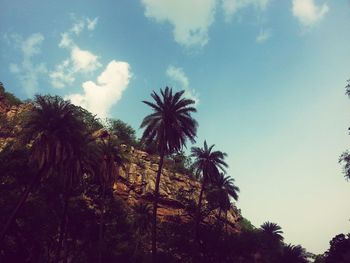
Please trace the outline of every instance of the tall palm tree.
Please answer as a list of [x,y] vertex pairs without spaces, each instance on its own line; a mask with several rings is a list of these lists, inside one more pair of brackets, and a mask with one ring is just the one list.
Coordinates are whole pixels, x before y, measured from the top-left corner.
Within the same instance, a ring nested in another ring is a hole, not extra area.
[[221,212],[224,211],[227,217],[227,212],[231,207],[230,197],[231,198],[233,198],[236,202],[238,199],[239,187],[236,186],[233,178],[229,176],[225,176],[225,174],[223,173],[217,173],[217,174],[213,176],[212,181],[210,185],[211,186],[210,193],[216,200],[219,206],[219,217],[221,220]]
[[195,237],[197,245],[199,241],[199,227],[203,195],[204,190],[208,182],[210,182],[213,178],[213,176],[217,175],[219,170],[225,172],[225,170],[228,166],[224,159],[228,155],[220,151],[213,151],[214,144],[208,147],[206,140],[204,144],[203,148],[197,147],[192,147],[191,152],[191,157],[195,158],[193,165],[193,167],[197,175],[201,177],[201,188],[197,208],[195,222]]
[[261,226],[262,233],[270,240],[275,240],[279,242],[282,242],[283,240],[283,235],[282,237],[283,232],[281,227],[278,224],[270,222],[264,222]]
[[159,192],[159,188],[164,157],[168,155],[181,150],[185,144],[188,138],[194,144],[197,128],[197,122],[192,118],[191,114],[197,111],[192,105],[196,102],[190,99],[183,98],[184,91],[177,92],[173,94],[172,88],[166,87],[165,90],[160,89],[160,95],[153,91],[151,95],[153,102],[143,101],[144,103],[152,108],[153,112],[144,118],[140,127],[145,129],[143,133],[142,140],[147,143],[155,143],[160,157],[158,165],[158,170],[156,176],[153,205],[152,243],[152,256],[153,262],[156,262],[156,239],[157,211]]
[[[18,212],[28,197],[29,193],[33,190],[34,186],[39,183],[41,179],[54,173],[59,173],[65,176],[69,162],[74,156],[79,155],[79,151],[83,142],[85,126],[80,115],[80,113],[74,105],[57,96],[43,96],[37,95],[34,102],[34,108],[30,113],[28,119],[25,124],[23,130],[23,143],[27,143],[31,144],[31,156],[30,161],[36,165],[38,172],[22,195],[17,205],[11,214],[0,236],[0,242],[4,237],[9,227],[15,219]],[[70,181],[65,178],[64,182]]]
[[106,139],[101,142],[99,151],[100,157],[100,169],[99,176],[101,188],[100,205],[100,216],[99,235],[98,262],[102,262],[103,239],[104,223],[104,216],[106,208],[106,194],[112,191],[114,183],[119,175],[119,168],[122,167],[123,168],[126,161],[127,160],[120,148],[117,140],[109,135]]

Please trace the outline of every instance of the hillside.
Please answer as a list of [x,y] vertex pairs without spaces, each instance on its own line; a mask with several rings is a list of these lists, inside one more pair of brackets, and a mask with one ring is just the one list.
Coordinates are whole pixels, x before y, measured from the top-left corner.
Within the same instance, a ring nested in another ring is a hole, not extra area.
[[[124,146],[128,153],[129,159],[125,169],[120,169],[120,176],[114,187],[114,192],[130,205],[133,205],[140,202],[151,202],[155,184],[155,178],[158,167],[158,163],[159,157],[137,149],[133,147]],[[187,222],[194,214],[193,208],[192,211],[190,205],[191,200],[198,200],[200,186],[200,182],[191,177],[166,168],[167,163],[162,171],[162,178],[160,186],[160,194],[158,215],[161,220],[166,220],[171,216],[178,216]],[[0,127],[0,152],[8,143],[16,141],[16,137],[21,131],[21,118],[18,116],[23,116],[33,108],[32,104],[28,103],[11,103],[5,93],[4,89],[0,89],[0,119],[2,123]],[[221,218],[228,227],[228,231],[233,232],[239,231],[239,223],[241,216],[237,208],[233,207],[227,212],[227,218]],[[212,222],[217,220],[218,210],[215,209],[208,212],[205,222]],[[167,164],[171,164],[170,160]]]

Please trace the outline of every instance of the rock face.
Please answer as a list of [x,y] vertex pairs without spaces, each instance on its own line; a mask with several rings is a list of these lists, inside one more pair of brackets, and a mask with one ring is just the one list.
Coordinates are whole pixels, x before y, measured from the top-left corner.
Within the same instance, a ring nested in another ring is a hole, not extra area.
[[16,140],[16,136],[21,130],[19,117],[32,109],[33,105],[29,103],[24,103],[17,105],[13,105],[7,100],[3,89],[0,89],[0,150],[4,148],[9,142]]
[[[131,148],[129,151],[130,161],[124,169],[120,169],[120,174],[119,179],[114,187],[115,193],[123,198],[127,203],[132,204],[139,202],[152,202],[155,183],[155,179],[158,168],[159,157],[142,151]],[[194,209],[190,204],[197,203],[200,189],[200,182],[186,175],[169,170],[166,160],[161,175],[159,206],[158,212],[160,220],[166,220],[171,216],[178,216],[186,221],[194,216]],[[3,94],[0,88],[0,151],[10,142],[16,140],[16,136],[21,130],[20,124],[17,117],[24,113],[29,112],[33,106],[32,104],[24,103],[17,106],[10,105]],[[226,218],[219,219],[227,224],[229,231],[234,232],[239,231],[238,227],[241,216],[238,210],[235,207],[228,211]],[[208,212],[205,222],[218,220],[218,211],[213,210]]]
[[[141,201],[150,203],[153,199],[153,193],[155,185],[155,180],[158,169],[159,156],[150,155],[142,151],[131,149],[130,154],[131,155],[130,162],[125,169],[120,169],[120,180],[115,184],[114,191],[130,204]],[[186,175],[174,172],[166,168],[167,164],[166,161],[162,172],[160,186],[160,193],[158,213],[160,220],[166,220],[170,216],[180,216],[185,222],[194,216],[194,210],[189,205],[190,201],[197,203],[200,189],[200,182]],[[229,231],[236,232],[240,230],[237,223],[241,220],[241,215],[234,206],[227,214],[226,218],[222,217],[220,220],[227,224]],[[218,210],[209,211],[205,222],[218,220]]]

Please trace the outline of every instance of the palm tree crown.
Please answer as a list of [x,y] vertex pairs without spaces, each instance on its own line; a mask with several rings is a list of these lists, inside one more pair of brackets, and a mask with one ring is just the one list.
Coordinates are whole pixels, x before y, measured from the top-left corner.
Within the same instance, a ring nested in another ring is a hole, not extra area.
[[52,169],[57,169],[62,168],[62,164],[68,161],[77,154],[84,139],[85,126],[79,112],[75,106],[68,101],[66,101],[57,96],[43,96],[37,95],[36,98],[34,108],[24,128],[25,130],[25,141],[30,141],[33,143],[32,148],[32,159],[38,164],[38,168],[40,169],[45,166]]
[[233,178],[229,176],[225,176],[225,174],[223,173],[219,173],[215,176],[213,176],[212,181],[212,182],[214,189],[213,188],[214,192],[216,190],[221,192],[225,194],[226,196],[231,197],[235,200],[237,201],[238,199],[238,194],[240,190],[239,187],[236,186]]
[[281,227],[278,224],[269,222],[266,222],[261,225],[261,230],[262,228],[263,233],[270,237],[274,238],[280,241],[284,240],[283,239],[283,235],[282,237],[283,232]]
[[159,153],[168,154],[180,150],[184,146],[187,138],[194,144],[197,127],[197,122],[191,117],[191,113],[197,112],[195,108],[190,105],[196,103],[190,99],[183,98],[184,91],[177,92],[173,95],[172,89],[166,87],[164,91],[160,89],[161,97],[155,91],[151,95],[155,102],[144,101],[142,102],[148,105],[153,109],[153,113],[145,117],[141,125],[141,128],[145,128],[142,138],[145,141],[149,143],[156,141]]
[[208,146],[206,141],[204,141],[204,148],[196,147],[192,147],[191,152],[192,152],[191,157],[195,158],[193,165],[194,170],[195,170],[197,175],[202,175],[203,179],[211,179],[211,175],[217,174],[219,169],[224,172],[228,166],[224,159],[227,155],[227,154],[220,151],[212,151],[215,145]]

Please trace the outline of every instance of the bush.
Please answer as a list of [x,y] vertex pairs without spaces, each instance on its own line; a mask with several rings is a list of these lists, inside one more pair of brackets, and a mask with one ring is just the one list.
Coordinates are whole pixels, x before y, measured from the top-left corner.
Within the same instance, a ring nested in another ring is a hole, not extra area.
[[5,99],[10,105],[11,106],[16,106],[22,103],[23,102],[11,93],[7,92],[6,92],[4,87],[2,83],[0,81],[0,94],[3,94],[5,98]]

